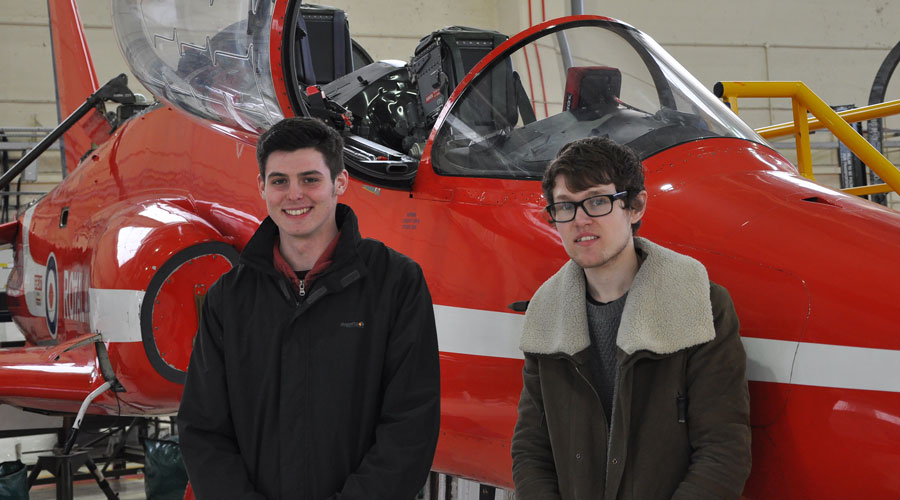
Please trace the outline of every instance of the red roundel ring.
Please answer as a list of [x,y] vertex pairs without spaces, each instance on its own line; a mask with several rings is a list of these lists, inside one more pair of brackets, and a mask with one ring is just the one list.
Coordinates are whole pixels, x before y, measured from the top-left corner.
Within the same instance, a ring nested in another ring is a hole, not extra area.
[[199,322],[199,312],[207,290],[220,276],[237,264],[239,253],[232,247],[222,242],[205,242],[187,248],[177,253],[164,263],[152,278],[142,302],[140,320],[143,346],[148,359],[155,370],[166,379],[175,383],[183,384]]

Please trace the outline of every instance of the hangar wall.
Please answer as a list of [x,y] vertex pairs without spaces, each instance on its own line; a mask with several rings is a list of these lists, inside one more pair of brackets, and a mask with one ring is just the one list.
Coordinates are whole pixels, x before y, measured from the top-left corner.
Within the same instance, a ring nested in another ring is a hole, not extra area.
[[[830,105],[866,105],[875,75],[890,49],[900,41],[900,3],[889,0],[861,0],[850,2],[835,0],[795,0],[788,2],[765,0],[758,2],[718,2],[709,0],[616,2],[609,0],[585,0],[585,12],[610,16],[627,22],[651,35],[703,83],[709,89],[719,80],[769,80],[802,81]],[[754,128],[793,120],[790,99],[742,99],[739,103],[740,116]],[[819,182],[835,188],[841,186],[836,148],[826,149],[813,149],[812,154],[815,175]],[[886,100],[900,99],[900,70],[887,88]],[[794,141],[789,139],[775,144],[788,159],[795,162]],[[835,142],[834,138],[829,132],[813,134],[812,142]],[[887,151],[889,160],[900,165],[900,153],[895,146]],[[900,116],[885,120],[885,128],[900,129]],[[893,208],[900,209],[900,197],[893,193],[889,200]]]
[[[866,104],[874,75],[889,50],[900,40],[900,3],[889,0],[813,0],[744,2],[725,8],[722,3],[708,0],[614,2],[609,0],[584,0],[584,12],[619,18],[652,35],[709,89],[718,80],[802,80],[830,104]],[[509,35],[533,23],[570,13],[568,0],[513,0],[440,2],[432,0],[335,0],[327,2],[348,12],[353,35],[377,59],[408,59],[420,37],[439,27],[456,24],[496,29]],[[0,13],[0,62],[5,70],[0,85],[0,127],[52,126],[57,123],[46,2],[10,2]],[[78,4],[100,81],[104,81],[127,69],[117,47],[109,19],[109,0],[78,0]],[[754,127],[790,120],[789,100],[742,100],[740,115]],[[834,149],[814,149],[813,159],[819,181],[835,187],[839,182]],[[22,189],[46,190],[61,178],[58,154],[41,159],[39,181]],[[887,99],[900,98],[900,74],[888,88]],[[779,147],[793,160],[793,143]],[[813,140],[833,142],[831,135],[819,133]],[[900,128],[900,119],[888,119],[886,127]],[[891,152],[891,160],[900,162],[900,153]],[[894,208],[900,208],[900,201],[893,195]]]

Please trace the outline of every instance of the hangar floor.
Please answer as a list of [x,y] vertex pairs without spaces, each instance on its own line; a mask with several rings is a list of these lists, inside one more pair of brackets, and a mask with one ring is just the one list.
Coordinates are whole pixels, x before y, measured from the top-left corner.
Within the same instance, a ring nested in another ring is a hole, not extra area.
[[[120,500],[146,500],[143,476],[129,476],[118,479],[109,479],[110,486],[118,495]],[[74,488],[74,500],[106,500],[106,497],[93,480],[75,481]],[[29,496],[30,500],[56,500],[56,489],[54,483],[45,485],[37,485],[32,488]]]

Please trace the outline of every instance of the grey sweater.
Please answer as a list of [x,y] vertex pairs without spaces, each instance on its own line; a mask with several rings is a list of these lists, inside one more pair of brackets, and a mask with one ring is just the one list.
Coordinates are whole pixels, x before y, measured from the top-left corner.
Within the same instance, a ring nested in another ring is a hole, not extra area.
[[615,390],[618,367],[616,337],[628,293],[609,303],[602,304],[587,297],[586,304],[589,331],[591,340],[590,347],[591,358],[589,364],[597,391],[601,401],[606,418],[607,427],[611,424],[612,407]]

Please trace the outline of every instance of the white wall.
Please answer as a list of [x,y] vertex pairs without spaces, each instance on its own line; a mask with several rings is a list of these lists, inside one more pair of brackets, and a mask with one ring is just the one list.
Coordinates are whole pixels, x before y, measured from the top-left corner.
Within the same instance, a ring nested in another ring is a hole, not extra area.
[[[585,12],[613,17],[627,22],[647,33],[662,45],[709,89],[718,81],[765,80],[802,80],[829,105],[853,104],[860,106],[867,104],[873,80],[882,62],[892,47],[900,41],[900,2],[889,0],[794,0],[788,1],[762,0],[755,2],[692,0],[677,2],[650,0],[627,2],[603,0],[585,0]],[[742,99],[739,103],[740,116],[754,127],[789,121],[792,117],[790,99]],[[813,149],[813,160],[816,179],[830,187],[839,187],[839,171],[835,149]],[[887,88],[886,100],[900,99],[900,73]],[[793,162],[796,157],[791,143],[779,149]],[[830,133],[816,133],[812,141],[835,141]],[[885,127],[900,128],[900,119],[893,117],[886,120]],[[888,157],[896,163],[900,162],[897,147],[888,151]],[[900,198],[893,194],[891,200],[895,209],[900,209]]]
[[[3,76],[0,80],[0,127],[55,127],[58,122],[47,10],[47,2],[41,1],[6,2],[0,12],[0,63],[3,69]],[[120,73],[128,71],[114,38],[109,15],[110,0],[80,0],[78,4],[87,39],[90,45],[99,80],[104,83]],[[22,183],[22,191],[47,191],[61,179],[61,162],[58,152],[48,152],[40,157],[38,183]],[[129,83],[135,82],[129,72]],[[150,95],[142,89],[136,91]]]
[[320,2],[343,9],[347,13],[353,38],[367,49],[375,59],[393,59],[408,60],[420,38],[434,30],[445,26],[460,25],[496,29],[498,21],[496,5],[490,2],[464,0],[444,3],[427,0],[394,0],[390,2],[367,0],[336,0]]
[[[28,464],[36,464],[39,453],[50,451],[57,442],[57,434],[52,433],[18,437],[0,438],[0,462],[10,461],[19,459]],[[63,427],[62,417],[48,416],[32,412],[28,412],[5,404],[0,404],[0,430],[50,429]]]
[[[698,0],[669,1],[659,0],[584,0],[584,12],[618,18],[648,33],[680,60],[708,89],[719,80],[802,80],[830,104],[866,104],[874,75],[890,48],[900,40],[900,3],[893,0],[807,0],[746,2]],[[447,3],[430,0],[325,0],[348,13],[353,36],[376,58],[409,59],[419,38],[440,27],[456,24],[494,29],[510,34],[542,20],[569,14],[570,2],[563,0],[461,0]],[[10,2],[0,13],[0,61],[5,69],[0,85],[0,126],[52,126],[57,123],[45,1],[32,2]],[[99,79],[104,81],[127,69],[115,43],[108,14],[109,0],[78,0]],[[790,120],[789,100],[744,100],[740,104],[741,116],[754,127]],[[818,180],[834,187],[838,182],[835,153],[831,150],[813,150]],[[51,156],[41,161],[41,180],[58,180],[59,156]],[[887,99],[900,99],[900,74],[888,89]],[[886,126],[900,128],[900,119],[888,119]],[[819,133],[813,139],[831,141],[830,135]],[[900,162],[900,154],[891,151],[890,158]],[[783,151],[792,159],[792,145]]]

